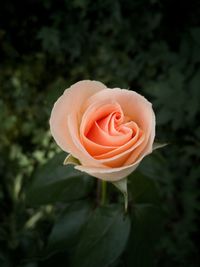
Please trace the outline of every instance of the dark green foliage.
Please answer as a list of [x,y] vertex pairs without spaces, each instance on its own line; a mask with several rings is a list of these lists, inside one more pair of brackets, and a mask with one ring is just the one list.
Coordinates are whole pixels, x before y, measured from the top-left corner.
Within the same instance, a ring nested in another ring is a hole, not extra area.
[[129,242],[125,254],[124,261],[126,262],[126,266],[130,267],[133,266],[138,267],[155,266],[156,260],[155,248],[161,234],[162,226],[161,222],[162,216],[161,209],[151,204],[139,204],[135,205],[133,214],[132,215],[132,230],[129,237]]
[[92,208],[90,203],[87,201],[79,201],[81,202],[76,202],[71,204],[66,207],[56,221],[49,236],[47,251],[46,252],[47,254],[51,253],[55,253],[55,252],[64,250],[65,251],[71,251],[72,248],[77,245],[79,238],[80,233],[83,227],[88,220],[92,212]]
[[46,164],[37,170],[33,176],[33,181],[27,188],[26,196],[26,200],[27,204],[38,205],[53,204],[57,202],[67,202],[72,201],[83,198],[88,195],[91,190],[94,180],[90,177],[88,175],[84,175],[80,172],[75,170],[72,165],[68,166],[63,166],[62,163],[67,156],[62,153],[56,155],[53,159],[49,160]]
[[[112,251],[113,258],[106,258],[106,264],[113,267],[142,266],[187,266],[194,267],[199,266],[198,238],[200,221],[199,217],[200,137],[200,4],[198,0],[177,2],[170,0],[161,1],[155,0],[80,0],[66,1],[40,0],[14,1],[8,0],[0,2],[0,152],[0,266],[11,267],[34,267],[69,266],[70,262],[81,265],[69,255],[82,255],[82,244],[86,254],[91,244],[85,247],[85,237],[91,220],[105,215],[99,206],[96,197],[96,180],[81,174],[72,168],[62,166],[63,156],[53,156],[60,152],[50,135],[48,122],[52,105],[59,95],[72,83],[82,79],[93,79],[100,80],[111,87],[129,88],[145,95],[153,104],[157,118],[157,137],[159,141],[169,142],[168,147],[146,158],[139,168],[140,172],[134,173],[129,181],[129,215],[131,222],[131,230],[127,245],[125,236],[119,235],[121,239],[121,246]],[[116,216],[116,229],[122,224],[128,232],[128,222],[121,220],[120,205],[110,213],[110,220]],[[116,189],[109,186],[110,202],[117,202],[118,196]],[[68,245],[76,241],[80,243],[76,251]],[[161,235],[159,225],[164,225],[164,231]],[[91,260],[95,258],[95,254],[91,254]],[[89,258],[84,258],[84,265]],[[99,258],[99,263],[104,264]]]
[[97,208],[90,217],[88,222],[85,226],[80,237],[80,240],[75,249],[74,255],[72,255],[71,260],[73,267],[81,267],[98,266],[96,267],[108,266],[116,260],[123,252],[127,242],[129,236],[130,228],[130,221],[129,216],[124,214],[123,208],[116,205],[106,206]]

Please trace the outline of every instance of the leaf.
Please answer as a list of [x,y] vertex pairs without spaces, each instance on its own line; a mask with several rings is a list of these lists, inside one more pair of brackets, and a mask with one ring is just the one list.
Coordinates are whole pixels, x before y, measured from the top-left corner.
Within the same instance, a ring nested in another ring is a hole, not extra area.
[[154,180],[158,180],[162,179],[163,175],[163,166],[167,166],[166,157],[163,157],[160,153],[156,153],[156,150],[155,152],[149,155],[143,159],[137,170],[144,175],[145,175],[153,179]]
[[200,46],[200,27],[194,27],[190,29],[190,34],[191,32],[192,37],[196,43],[197,42]]
[[74,165],[80,165],[80,162],[77,158],[73,157],[70,153],[65,159],[63,163],[65,165],[71,164]]
[[114,205],[109,205],[111,206],[106,206],[97,208],[91,216],[88,222],[83,231],[78,244],[75,253],[72,257],[72,267],[106,267],[117,259],[121,255],[125,248],[128,238],[130,230],[130,221],[128,215],[125,216],[122,209],[118,206]]
[[91,204],[87,201],[82,201],[80,202],[76,202],[72,204],[71,204],[64,210],[55,223],[54,227],[53,228],[49,237],[47,252],[47,253],[65,250],[70,249],[76,244],[81,230],[84,225],[88,219],[89,216],[91,212]]
[[163,213],[160,207],[160,198],[157,186],[154,179],[148,177],[137,171],[136,171],[129,176],[129,183],[128,187],[129,191],[129,194],[132,198],[132,211],[131,213],[132,229],[126,251],[125,255],[126,267],[144,267],[148,266],[149,267],[154,266],[154,250],[161,233],[162,227],[162,221]]
[[154,205],[148,204],[138,204],[134,206],[132,217],[132,230],[130,234],[130,237],[124,257],[127,267],[152,267],[156,265],[154,265],[155,257],[155,247],[160,239],[163,227],[162,226],[162,220],[163,214],[160,208]]
[[160,199],[157,186],[154,180],[153,179],[148,177],[137,171],[134,171],[129,178],[130,183],[129,186],[129,194],[132,196],[134,205],[135,204],[142,204],[140,203],[147,204],[151,203],[155,204],[159,203],[159,199]]
[[[189,99],[187,99],[187,103],[190,105],[187,108],[187,114],[186,118],[189,123],[193,120],[194,120],[195,116],[197,116],[197,115],[199,111],[199,106],[200,92],[199,88],[200,80],[200,69],[195,72],[195,73],[191,78],[189,84],[189,89],[191,93]],[[189,107],[193,106],[192,107],[192,108]]]
[[125,211],[126,212],[128,208],[128,197],[127,182],[127,178],[123,178],[125,179],[122,179],[118,181],[112,182],[113,185],[119,189],[122,193],[124,197]]
[[11,265],[10,259],[2,254],[2,252],[0,252],[0,266],[3,267],[10,267]]
[[91,190],[94,180],[86,174],[83,174],[73,168],[73,166],[63,166],[62,162],[64,157],[63,153],[57,155],[44,165],[36,171],[34,176],[32,182],[28,188],[26,194],[26,199],[29,204],[34,205],[43,205],[51,203],[55,203],[60,201],[67,202],[80,199],[87,196]]
[[163,144],[156,142],[154,142],[153,146],[153,150],[155,150],[161,148],[162,148],[168,145],[167,143],[163,143]]

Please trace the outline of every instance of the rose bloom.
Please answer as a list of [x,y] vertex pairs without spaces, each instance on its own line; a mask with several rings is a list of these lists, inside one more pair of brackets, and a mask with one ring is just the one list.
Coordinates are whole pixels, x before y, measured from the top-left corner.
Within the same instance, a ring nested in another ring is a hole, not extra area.
[[65,90],[62,96],[55,103],[51,113],[50,122],[50,126],[51,132],[55,140],[61,149],[69,153],[80,161],[80,165],[74,167],[79,170],[101,179],[109,181],[117,181],[127,176],[136,169],[143,158],[148,154],[152,152],[155,135],[155,116],[152,108],[152,104],[139,94],[133,91],[117,88],[110,89],[100,82],[96,81],[85,80],[73,84],[69,89]]

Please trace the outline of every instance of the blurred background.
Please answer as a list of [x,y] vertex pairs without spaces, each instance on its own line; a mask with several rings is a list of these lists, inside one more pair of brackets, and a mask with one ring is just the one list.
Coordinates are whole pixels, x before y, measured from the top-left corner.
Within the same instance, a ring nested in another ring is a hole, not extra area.
[[[65,0],[61,1],[45,0],[29,0],[15,1],[7,0],[0,3],[0,178],[0,266],[24,266],[28,267],[51,266],[47,260],[37,264],[39,252],[43,245],[42,241],[48,231],[54,218],[51,212],[51,207],[35,208],[34,211],[27,208],[23,198],[24,192],[35,169],[46,162],[59,151],[50,134],[48,121],[53,103],[66,87],[77,81],[84,79],[98,80],[111,87],[129,88],[142,94],[152,102],[157,118],[157,139],[161,142],[168,142],[169,146],[161,150],[145,171],[157,181],[161,196],[162,206],[165,211],[164,230],[157,247],[156,266],[170,267],[199,266],[200,188],[200,29],[200,0],[185,1],[160,0]],[[53,265],[63,266],[56,260]],[[27,264],[26,258],[32,258]],[[30,217],[35,213],[37,217]],[[63,258],[59,253],[59,259]]]

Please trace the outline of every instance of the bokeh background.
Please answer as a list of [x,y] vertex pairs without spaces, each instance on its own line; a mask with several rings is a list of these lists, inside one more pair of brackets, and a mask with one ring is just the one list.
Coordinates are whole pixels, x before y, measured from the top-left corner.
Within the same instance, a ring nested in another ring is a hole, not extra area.
[[[45,0],[30,0],[14,1],[9,0],[0,2],[0,182],[0,246],[0,266],[24,266],[28,267],[47,266],[55,260],[54,265],[62,266],[57,259],[63,259],[61,254],[55,259],[45,260],[41,263],[37,262],[38,252],[42,246],[42,237],[46,235],[53,219],[52,213],[46,207],[41,216],[41,208],[35,209],[37,221],[29,232],[24,226],[32,213],[20,199],[35,169],[46,162],[56,153],[60,151],[55,144],[50,134],[48,121],[53,103],[66,87],[79,80],[86,79],[100,80],[110,87],[130,88],[144,95],[152,102],[157,118],[157,139],[162,142],[169,142],[168,146],[158,153],[146,170],[147,174],[157,180],[165,213],[164,231],[157,245],[156,266],[170,267],[199,266],[200,189],[200,29],[200,2],[196,0],[187,1],[159,0],[65,0],[61,1]],[[22,260],[29,257],[31,251],[33,260],[27,262]]]

